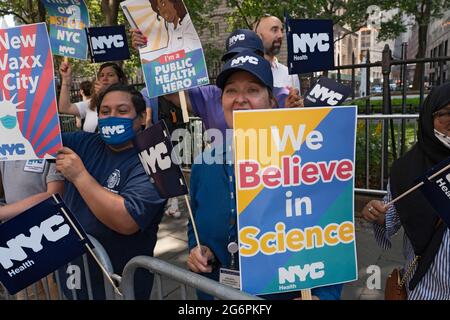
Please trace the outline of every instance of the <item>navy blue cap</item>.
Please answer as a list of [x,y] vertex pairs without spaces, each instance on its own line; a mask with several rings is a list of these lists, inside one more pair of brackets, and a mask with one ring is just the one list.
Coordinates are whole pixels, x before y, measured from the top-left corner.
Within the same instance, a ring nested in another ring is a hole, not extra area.
[[258,53],[259,54],[264,55],[264,48],[263,43],[261,39],[254,31],[246,29],[237,29],[229,35],[225,42],[226,52],[222,57],[222,61],[226,61],[235,55],[246,50],[250,50]]
[[225,86],[227,80],[232,73],[243,70],[248,72],[252,74],[262,82],[266,86],[273,90],[273,77],[270,63],[263,57],[251,51],[247,50],[240,53],[235,56],[226,62],[221,72],[218,76],[216,81],[216,85],[223,90]]

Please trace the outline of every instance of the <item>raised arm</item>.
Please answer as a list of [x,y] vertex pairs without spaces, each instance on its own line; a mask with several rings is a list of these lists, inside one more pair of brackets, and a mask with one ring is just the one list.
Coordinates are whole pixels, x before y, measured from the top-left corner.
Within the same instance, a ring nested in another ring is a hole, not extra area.
[[70,90],[72,83],[72,71],[69,62],[62,62],[60,67],[61,81],[61,89],[59,99],[59,112],[61,113],[68,114],[76,116],[80,116],[79,111],[75,104],[70,102]]

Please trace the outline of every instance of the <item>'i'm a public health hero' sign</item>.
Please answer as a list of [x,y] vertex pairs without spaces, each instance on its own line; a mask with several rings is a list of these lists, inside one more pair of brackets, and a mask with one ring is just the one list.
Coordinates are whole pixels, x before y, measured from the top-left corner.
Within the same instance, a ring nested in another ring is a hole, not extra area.
[[237,197],[239,252],[242,290],[252,294],[266,294],[293,291],[352,281],[357,278],[357,271],[353,209],[356,106],[296,109],[236,111],[234,117],[235,161]]
[[329,70],[334,68],[334,51],[333,24],[332,20],[308,19],[293,19],[287,18],[286,23],[287,33],[286,31],[288,51],[288,66],[289,74],[296,74],[307,73],[315,71]]
[[209,80],[205,60],[201,43],[187,9],[182,0],[172,1],[165,1],[165,15],[161,11],[161,7],[158,1],[138,0],[128,0],[120,3],[125,15],[131,26],[140,30],[148,39],[147,45],[139,50],[143,72],[148,92],[149,98],[177,92],[207,84]]
[[66,0],[62,1],[58,0],[41,0],[41,2],[45,7],[50,17],[50,40],[53,54],[63,56],[79,59],[86,60],[88,48],[87,40],[84,28],[89,26],[89,13],[86,5],[83,0]]

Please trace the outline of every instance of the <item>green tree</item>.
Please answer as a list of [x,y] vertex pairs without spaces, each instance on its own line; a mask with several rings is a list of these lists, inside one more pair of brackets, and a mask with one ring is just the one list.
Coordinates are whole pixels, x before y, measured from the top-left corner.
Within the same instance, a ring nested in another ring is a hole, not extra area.
[[[380,5],[381,9],[398,8],[399,10],[398,14],[388,21],[382,22],[381,26],[380,39],[394,38],[406,30],[403,17],[413,18],[413,23],[416,23],[418,27],[418,48],[416,56],[417,59],[426,57],[427,39],[428,27],[431,21],[434,19],[440,18],[446,10],[450,9],[450,0],[395,0],[388,6],[380,1]],[[417,64],[415,70],[413,85],[413,89],[418,89],[420,85],[420,76],[423,72],[424,64]]]
[[230,29],[239,28],[239,27],[250,28],[257,22],[258,18],[265,14],[270,14],[282,18],[285,12],[294,18],[332,19],[335,25],[345,26],[349,31],[341,37],[358,31],[362,27],[366,25],[368,15],[366,11],[372,1],[368,0],[317,0],[313,1],[295,0],[269,0],[265,1],[247,0],[227,0],[228,7],[235,9],[227,16]]
[[15,0],[13,1],[0,1],[0,16],[7,15],[13,15],[17,23],[24,24],[28,24],[45,21],[46,12],[44,7],[39,0]]

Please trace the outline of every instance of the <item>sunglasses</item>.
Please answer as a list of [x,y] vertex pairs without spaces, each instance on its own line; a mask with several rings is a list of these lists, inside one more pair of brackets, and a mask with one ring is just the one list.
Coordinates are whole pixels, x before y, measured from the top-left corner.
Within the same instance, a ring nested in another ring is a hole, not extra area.
[[273,15],[266,13],[264,14],[259,18],[255,24],[254,31],[256,32],[259,25],[262,19],[269,17],[270,17]]
[[446,109],[444,110],[440,110],[433,113],[433,116],[439,119],[439,121],[443,124],[445,124],[450,123],[450,109]]

